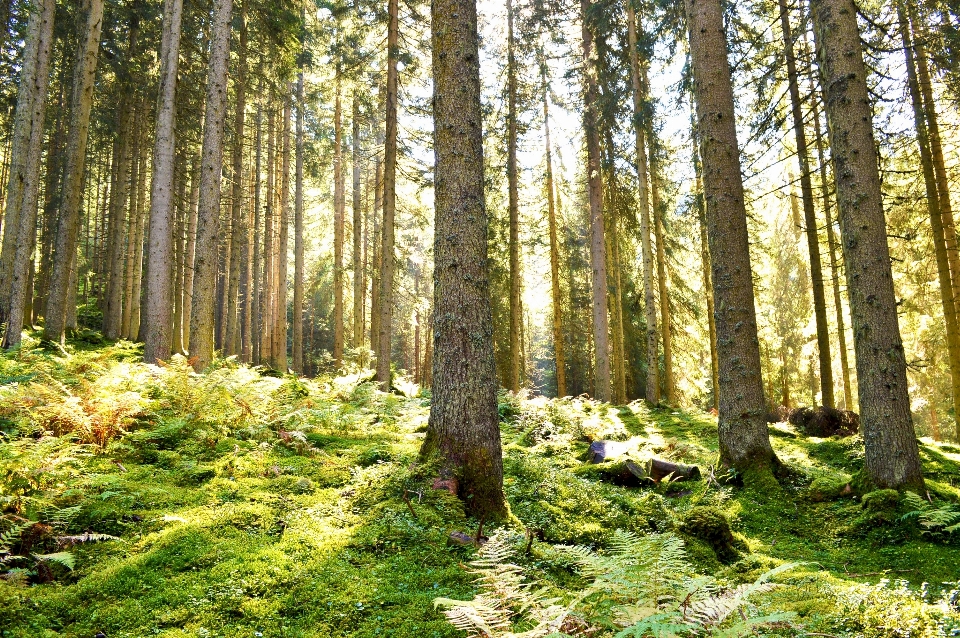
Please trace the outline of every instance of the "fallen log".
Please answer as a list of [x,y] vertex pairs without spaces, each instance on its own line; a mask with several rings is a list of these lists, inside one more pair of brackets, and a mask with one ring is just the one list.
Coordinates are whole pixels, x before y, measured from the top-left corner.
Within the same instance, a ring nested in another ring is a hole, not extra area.
[[651,458],[647,465],[646,470],[649,478],[658,483],[669,476],[673,481],[696,480],[700,480],[701,476],[700,470],[697,466],[683,465],[655,458]]

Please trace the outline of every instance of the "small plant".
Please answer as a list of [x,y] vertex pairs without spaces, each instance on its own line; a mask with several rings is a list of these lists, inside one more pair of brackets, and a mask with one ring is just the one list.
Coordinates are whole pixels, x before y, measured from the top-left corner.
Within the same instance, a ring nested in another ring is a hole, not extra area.
[[901,520],[906,520],[916,518],[923,529],[921,534],[933,535],[952,534],[960,529],[960,510],[957,506],[952,504],[938,505],[928,501],[914,492],[907,491],[904,496],[904,503],[912,510],[903,516]]

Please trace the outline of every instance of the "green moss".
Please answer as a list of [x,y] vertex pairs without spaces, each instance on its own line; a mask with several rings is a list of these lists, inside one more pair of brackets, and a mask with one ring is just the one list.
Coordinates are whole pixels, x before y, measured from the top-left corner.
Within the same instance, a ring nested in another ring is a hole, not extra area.
[[735,540],[728,518],[721,509],[711,506],[696,506],[687,512],[680,526],[680,531],[689,536],[707,543],[713,550],[720,561],[724,563],[729,563],[738,559],[740,555],[737,545],[743,545]]
[[837,475],[822,476],[813,480],[808,489],[809,498],[813,501],[817,502],[834,500],[845,497],[849,497],[853,495],[853,490],[850,484],[852,477],[846,474],[835,474]]

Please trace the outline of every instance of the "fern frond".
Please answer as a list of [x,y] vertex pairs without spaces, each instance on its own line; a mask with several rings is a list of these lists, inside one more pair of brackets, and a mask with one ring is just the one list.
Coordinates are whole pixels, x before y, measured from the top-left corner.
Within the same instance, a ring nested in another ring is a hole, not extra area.
[[47,554],[34,554],[33,557],[39,562],[50,562],[59,564],[72,571],[75,565],[75,556],[70,552],[63,551],[65,552],[59,552]]
[[657,638],[678,638],[688,634],[692,626],[683,622],[680,616],[675,612],[669,612],[649,616],[617,633],[614,638],[646,638],[650,636]]

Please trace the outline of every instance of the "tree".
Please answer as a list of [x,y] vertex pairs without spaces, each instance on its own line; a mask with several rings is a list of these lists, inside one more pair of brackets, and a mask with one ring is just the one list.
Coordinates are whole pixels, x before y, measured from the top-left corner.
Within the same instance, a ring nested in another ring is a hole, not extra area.
[[488,218],[485,207],[479,46],[476,0],[434,0],[432,7],[434,106],[435,189],[433,398],[428,429],[420,455],[424,457],[439,453],[444,469],[458,478],[458,492],[470,513],[484,520],[506,516],[493,343],[487,253]]
[[295,249],[295,269],[293,311],[293,368],[299,375],[304,373],[303,347],[304,280],[304,138],[305,105],[304,98],[304,75],[302,69],[297,78],[296,145],[295,191],[295,219],[294,223]]
[[756,315],[739,148],[736,132],[733,92],[721,3],[717,0],[686,0],[686,9],[698,133],[701,147],[703,188],[706,208],[715,308],[719,369],[719,436],[721,463],[753,475],[776,469],[780,465],[769,441],[761,374]]
[[519,392],[521,378],[521,304],[518,173],[517,152],[517,70],[514,31],[514,12],[512,0],[506,0],[507,18],[507,163],[509,223],[509,241],[510,351],[509,390]]
[[811,12],[828,122],[829,137],[837,189],[837,199],[856,353],[861,421],[865,450],[864,472],[867,482],[882,488],[921,487],[923,482],[918,448],[912,422],[907,386],[905,357],[898,322],[872,118],[872,113],[857,21],[857,9],[852,0],[811,0]]
[[217,254],[221,193],[223,144],[227,99],[227,80],[232,10],[232,0],[214,0],[214,5],[206,99],[206,110],[202,154],[195,264],[194,296],[192,300],[189,350],[194,369],[201,372],[213,359],[214,304],[218,263]]

